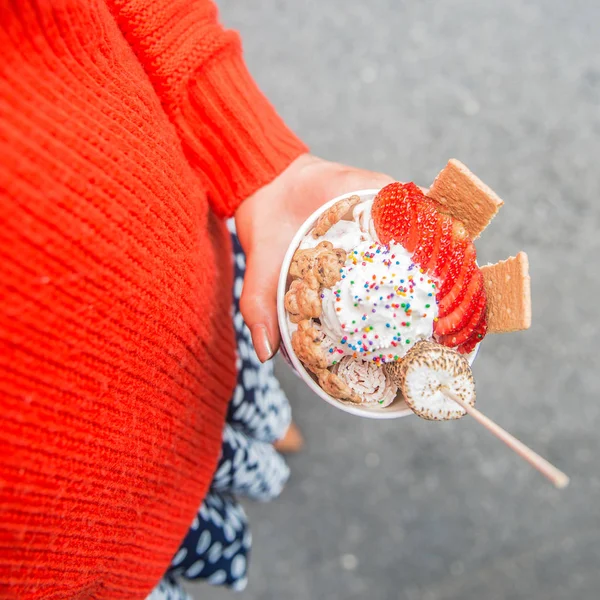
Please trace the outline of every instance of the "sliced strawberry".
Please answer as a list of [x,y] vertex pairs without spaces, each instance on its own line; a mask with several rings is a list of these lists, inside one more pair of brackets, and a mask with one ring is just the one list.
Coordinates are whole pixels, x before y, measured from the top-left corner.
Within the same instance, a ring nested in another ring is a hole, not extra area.
[[425,267],[428,272],[437,277],[441,269],[446,263],[446,258],[452,248],[453,240],[452,234],[453,226],[452,218],[446,215],[438,214],[438,228],[436,232],[436,241],[432,256],[427,266]]
[[443,221],[440,217],[440,215],[436,215],[436,220],[433,237],[433,244],[430,255],[425,262],[421,264],[422,268],[423,268],[429,273],[433,272],[433,268],[435,265],[440,246],[440,242],[443,234]]
[[476,304],[482,294],[483,290],[481,288],[478,295],[474,296],[477,290],[473,289],[469,295],[466,294],[460,304],[450,313],[440,318],[435,322],[434,333],[439,337],[455,333],[464,327],[471,317],[476,308]]
[[452,283],[449,273],[437,295],[439,304],[438,311],[438,316],[441,317],[451,312],[460,302],[472,280],[474,274],[478,269],[476,263],[476,253],[474,245],[471,243],[466,247],[465,254],[460,271]]
[[437,213],[433,205],[430,201],[420,202],[420,209],[418,217],[418,223],[420,238],[411,259],[425,270],[435,248],[437,238],[439,221]]
[[[447,346],[454,347],[458,346],[468,340],[485,315],[486,301],[486,297],[485,293],[480,292],[478,298],[467,306],[463,303],[459,308],[450,315],[455,315],[456,322],[456,326],[452,326],[453,331],[443,335],[439,335],[440,330],[436,331],[439,343]],[[435,324],[437,325],[444,319],[441,319]]]
[[479,343],[480,343],[485,336],[487,331],[487,319],[485,311],[480,320],[480,322],[471,335],[465,342],[458,346],[457,351],[462,354],[467,354],[471,352],[475,347]]
[[462,269],[469,247],[473,243],[469,240],[454,239],[453,246],[448,259],[446,265],[439,274],[439,278],[442,282],[438,292],[438,298],[440,299],[452,288]]
[[458,295],[450,303],[450,294],[448,294],[438,303],[438,318],[442,318],[451,313],[463,302],[465,298],[470,296],[474,299],[478,298],[484,285],[483,280],[483,275],[475,263],[473,263],[471,271],[467,277],[467,281],[459,291]]
[[412,255],[418,245],[421,236],[420,223],[420,208],[418,205],[418,201],[413,197],[409,197],[408,201],[410,204],[410,208],[412,216],[408,233],[405,238],[403,245],[408,252]]
[[422,195],[419,189],[413,184],[402,184],[398,182],[394,182],[381,189],[375,198],[372,208],[372,217],[379,240],[384,244],[388,244],[392,239],[404,245],[410,232],[413,216],[411,197],[415,192],[413,187]]
[[453,219],[452,219],[451,241],[446,252],[440,252],[438,256],[435,273],[440,280],[444,281],[447,275],[452,262],[458,260],[457,252],[463,252],[465,248],[465,245],[469,240],[465,230],[461,223]]

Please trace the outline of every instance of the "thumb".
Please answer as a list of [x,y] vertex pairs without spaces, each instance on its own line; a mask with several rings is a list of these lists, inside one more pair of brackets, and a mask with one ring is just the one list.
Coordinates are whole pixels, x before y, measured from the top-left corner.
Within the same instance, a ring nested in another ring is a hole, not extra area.
[[353,168],[345,173],[344,187],[349,190],[372,188],[377,189],[381,188],[395,181],[392,177],[386,174]]
[[276,294],[278,275],[280,266],[268,252],[260,252],[255,248],[247,256],[247,265],[242,294],[240,301],[240,309],[246,323],[251,332],[253,344],[258,357],[263,362],[269,360],[275,353],[279,345],[279,331],[277,319]]

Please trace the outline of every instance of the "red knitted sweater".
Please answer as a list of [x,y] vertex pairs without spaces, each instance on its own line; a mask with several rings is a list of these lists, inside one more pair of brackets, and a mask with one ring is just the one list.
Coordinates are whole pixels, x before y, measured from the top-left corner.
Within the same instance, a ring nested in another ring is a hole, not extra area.
[[229,245],[222,219],[232,214],[241,200],[276,176],[306,148],[286,128],[250,78],[242,62],[238,36],[218,26],[214,6],[207,0],[24,1],[0,3],[0,427],[0,598],[144,598],[165,571],[209,485],[219,450],[225,409],[235,380],[234,341],[230,317]]

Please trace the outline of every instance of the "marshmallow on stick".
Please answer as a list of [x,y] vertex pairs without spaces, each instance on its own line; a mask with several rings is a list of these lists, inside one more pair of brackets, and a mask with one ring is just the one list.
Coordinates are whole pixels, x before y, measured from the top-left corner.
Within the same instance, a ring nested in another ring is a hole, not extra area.
[[429,420],[443,420],[459,418],[467,413],[551,481],[558,488],[565,488],[569,482],[568,476],[491,420],[474,407],[475,397],[475,386],[468,361],[456,352],[444,346],[431,342],[419,342],[409,351],[400,364],[386,365],[385,369],[402,391],[406,403],[417,415]]
[[467,412],[444,394],[444,390],[450,390],[469,404],[475,405],[475,389],[472,371],[466,358],[447,347],[434,342],[422,341],[416,344],[400,362],[387,364],[385,369],[396,385],[401,388],[405,402],[414,413],[427,420],[448,420],[462,418]]

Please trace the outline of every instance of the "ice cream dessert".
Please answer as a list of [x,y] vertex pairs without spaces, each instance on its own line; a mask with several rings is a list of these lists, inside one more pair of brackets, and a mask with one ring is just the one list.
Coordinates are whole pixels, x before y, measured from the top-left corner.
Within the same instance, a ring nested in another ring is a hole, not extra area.
[[322,398],[353,414],[385,418],[412,413],[431,422],[456,419],[469,415],[561,489],[567,485],[570,478],[475,407],[475,384],[470,362],[475,350],[487,333],[499,333],[529,328],[531,319],[530,288],[527,256],[522,252],[504,261],[479,267],[473,243],[499,209],[503,202],[462,164],[452,159],[426,193],[413,184],[393,183],[374,193],[351,194],[333,202],[304,225],[285,259],[279,285],[279,317],[284,349],[292,348],[295,368],[305,367],[308,385],[319,384]]
[[479,268],[473,241],[488,224],[502,204],[501,200],[458,161],[450,161],[426,194],[415,184],[394,182],[371,196],[350,195],[335,204],[320,216],[302,240],[291,261],[285,303],[293,351],[324,391],[335,399],[381,410],[402,398],[396,368],[415,345],[421,342],[436,343],[468,358],[488,332],[512,331],[529,327],[530,318],[527,261],[523,253],[505,262]]

